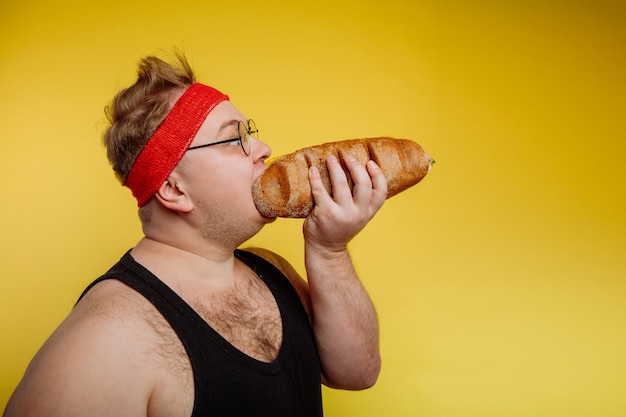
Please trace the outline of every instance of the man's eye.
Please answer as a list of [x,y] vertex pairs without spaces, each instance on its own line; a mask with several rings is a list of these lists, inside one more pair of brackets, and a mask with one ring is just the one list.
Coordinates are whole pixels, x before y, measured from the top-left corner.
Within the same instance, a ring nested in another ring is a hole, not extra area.
[[239,145],[239,138],[237,137],[232,139],[225,143],[232,145],[236,145],[235,146]]

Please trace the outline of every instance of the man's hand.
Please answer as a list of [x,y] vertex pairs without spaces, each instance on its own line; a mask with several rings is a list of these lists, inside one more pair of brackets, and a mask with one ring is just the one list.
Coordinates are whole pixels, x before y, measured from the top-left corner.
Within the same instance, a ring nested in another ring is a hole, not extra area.
[[327,192],[322,183],[319,172],[315,166],[309,170],[309,178],[315,205],[314,209],[304,222],[303,228],[305,240],[318,249],[333,252],[344,250],[349,241],[360,232],[373,217],[385,201],[387,194],[387,183],[381,170],[374,161],[369,161],[364,168],[354,157],[348,156],[343,159],[355,186],[351,190],[345,173],[336,157],[330,155],[327,160],[327,164],[332,186],[332,196]]

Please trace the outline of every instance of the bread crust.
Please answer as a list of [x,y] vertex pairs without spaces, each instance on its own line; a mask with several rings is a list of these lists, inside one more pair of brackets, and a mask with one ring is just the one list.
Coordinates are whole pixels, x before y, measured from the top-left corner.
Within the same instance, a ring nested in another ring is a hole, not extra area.
[[354,187],[350,175],[343,163],[343,158],[351,155],[364,166],[371,159],[380,167],[387,181],[389,198],[416,184],[424,178],[431,168],[432,160],[419,144],[411,140],[386,137],[377,137],[330,142],[301,149],[278,158],[271,163],[268,168],[254,183],[252,189],[253,198],[258,211],[265,217],[305,218],[310,213],[314,206],[308,175],[309,167],[316,166],[320,173],[322,182],[329,193],[331,193],[331,183],[325,159],[331,154],[337,157],[346,173],[350,188]]

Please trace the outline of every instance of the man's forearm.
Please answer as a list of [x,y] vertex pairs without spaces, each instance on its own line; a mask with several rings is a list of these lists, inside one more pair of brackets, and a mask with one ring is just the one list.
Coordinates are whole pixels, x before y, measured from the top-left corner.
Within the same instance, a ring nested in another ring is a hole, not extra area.
[[380,369],[378,322],[376,313],[370,298],[355,271],[347,249],[340,251],[326,251],[307,244],[305,251],[305,259],[312,305],[312,320],[326,384],[331,387],[347,389],[362,389],[370,387],[376,382]]

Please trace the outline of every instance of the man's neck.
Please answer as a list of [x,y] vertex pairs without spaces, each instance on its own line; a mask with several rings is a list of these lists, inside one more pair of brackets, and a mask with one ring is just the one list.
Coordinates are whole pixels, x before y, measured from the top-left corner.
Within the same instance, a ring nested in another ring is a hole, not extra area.
[[191,247],[187,247],[149,238],[144,236],[131,251],[133,258],[169,285],[174,286],[203,285],[218,286],[229,285],[234,278],[235,266],[234,249],[213,247],[205,244]]

